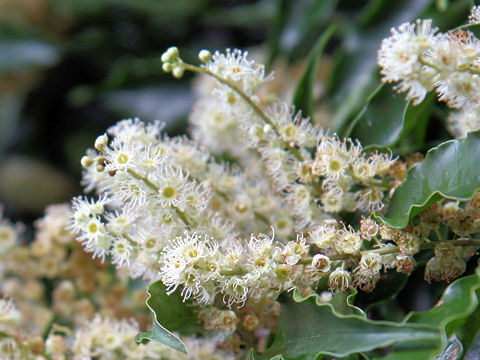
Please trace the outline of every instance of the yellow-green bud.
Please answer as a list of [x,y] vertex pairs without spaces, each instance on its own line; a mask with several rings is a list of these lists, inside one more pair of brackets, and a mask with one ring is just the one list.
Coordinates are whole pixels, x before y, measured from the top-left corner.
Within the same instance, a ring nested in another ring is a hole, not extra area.
[[174,59],[178,58],[179,56],[179,49],[176,47],[174,46],[167,49],[167,53],[170,54],[171,58]]
[[103,151],[104,147],[107,146],[108,142],[108,136],[105,134],[98,136],[95,142],[95,146],[94,144],[95,149],[99,151]]
[[182,77],[184,73],[185,69],[184,67],[180,65],[176,65],[173,69],[172,72],[173,76],[178,79]]
[[161,57],[161,61],[165,63],[170,62],[174,62],[178,59],[179,55],[179,51],[177,47],[169,47],[166,52],[163,53]]
[[168,73],[173,71],[174,65],[172,63],[166,62],[164,63],[163,63],[162,67],[163,71]]
[[210,60],[212,55],[210,51],[204,49],[199,52],[198,57],[202,62],[206,63]]
[[164,52],[161,56],[161,61],[165,63],[169,62],[170,60],[170,54],[167,53],[169,52]]
[[94,159],[91,158],[87,156],[83,156],[81,159],[81,165],[86,168],[90,166],[94,163]]

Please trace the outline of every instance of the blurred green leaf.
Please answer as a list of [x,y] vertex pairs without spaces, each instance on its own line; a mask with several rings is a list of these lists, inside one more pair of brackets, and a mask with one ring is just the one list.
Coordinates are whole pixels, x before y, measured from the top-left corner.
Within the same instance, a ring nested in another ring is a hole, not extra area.
[[[337,5],[338,0],[298,0],[280,9],[284,12],[279,15],[284,17],[280,23],[281,27],[276,35],[276,42],[272,46],[278,50],[274,55],[285,56],[292,61],[296,61],[310,52],[312,43],[317,40],[326,27]],[[269,63],[270,64],[274,59],[273,57]]]
[[194,307],[186,305],[178,291],[168,296],[165,286],[160,280],[150,285],[147,291],[148,295],[147,304],[152,313],[152,326],[148,331],[140,333],[136,336],[136,343],[147,343],[151,340],[181,352],[186,353],[186,348],[184,344],[172,331],[187,335],[199,332],[203,330]]
[[267,69],[271,69],[272,66],[275,60],[278,55],[280,48],[280,41],[283,30],[288,20],[293,4],[293,2],[289,0],[276,0],[276,9],[274,14],[272,17],[269,35],[267,39],[267,43],[269,50],[269,55],[268,60],[266,64]]
[[16,41],[4,41],[0,42],[0,74],[5,73],[17,72],[31,69],[32,68],[50,66],[54,64],[58,61],[59,55],[57,50],[55,47],[44,42],[32,40],[20,40]]
[[376,213],[376,217],[388,225],[395,228],[403,228],[408,224],[409,220],[443,197],[459,200],[467,200],[473,197],[480,185],[480,169],[477,158],[480,151],[480,132],[472,132],[464,139],[447,141],[428,151],[424,160],[416,164],[409,170],[407,178],[394,192],[386,215],[381,216]]
[[327,44],[337,29],[335,25],[332,25],[322,34],[315,44],[310,54],[304,71],[300,79],[295,92],[293,101],[296,111],[302,111],[303,116],[312,118],[314,110],[314,101],[313,90],[316,80],[319,63],[324,50]]
[[251,26],[256,26],[271,21],[274,15],[275,9],[275,5],[273,1],[264,0],[248,4],[212,9],[203,16],[203,21],[205,24],[219,26],[219,25],[236,26],[240,26],[244,27]]

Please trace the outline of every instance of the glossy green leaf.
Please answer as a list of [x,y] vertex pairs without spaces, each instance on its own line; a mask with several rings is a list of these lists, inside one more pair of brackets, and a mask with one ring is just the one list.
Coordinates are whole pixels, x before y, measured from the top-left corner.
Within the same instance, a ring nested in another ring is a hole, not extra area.
[[392,88],[394,86],[387,84],[381,84],[367,100],[367,104],[352,122],[345,135],[359,139],[364,146],[373,145],[383,147],[392,146],[397,143],[400,139],[406,135],[413,125],[422,119],[429,117],[435,100],[435,95],[431,94],[419,105],[415,106],[410,102],[406,102],[403,95],[395,93]]
[[459,200],[468,200],[476,193],[480,186],[480,166],[478,166],[478,155],[480,151],[480,132],[473,132],[468,135],[466,139],[448,141],[430,150],[423,161],[416,164],[409,170],[407,178],[394,192],[387,212],[385,216],[376,215],[376,217],[388,225],[395,228],[403,228],[408,224],[409,220],[443,197]]
[[467,276],[456,280],[446,288],[441,298],[433,308],[429,310],[421,312],[413,312],[407,315],[404,321],[407,324],[416,324],[430,327],[439,331],[440,338],[438,343],[430,342],[409,343],[409,344],[401,343],[394,347],[389,355],[380,359],[387,360],[420,360],[424,359],[449,360],[460,359],[463,350],[463,346],[459,341],[456,335],[463,324],[468,323],[468,321],[478,308],[479,302],[478,294],[480,287],[480,266],[474,275]]
[[293,103],[297,111],[301,110],[305,117],[312,117],[314,110],[314,101],[313,90],[317,76],[318,69],[321,57],[328,42],[336,31],[336,26],[332,25],[327,29],[317,41],[312,50],[309,56],[309,58],[304,71],[297,86],[294,96]]
[[255,359],[268,359],[272,358],[279,359],[315,359],[320,355],[328,355],[342,357],[355,353],[367,351],[380,347],[387,346],[399,341],[430,340],[435,341],[439,336],[438,330],[418,324],[404,324],[381,321],[372,321],[357,315],[343,315],[337,312],[332,305],[319,302],[318,297],[314,295],[303,299],[296,291],[291,299],[287,294],[281,300],[282,304],[279,329],[272,345],[267,351],[261,354],[255,354]]
[[359,292],[355,288],[349,289],[349,294],[343,292],[339,292],[335,294],[330,302],[336,311],[344,315],[349,315],[353,314],[361,317],[366,318],[366,314],[362,309],[354,305],[355,298]]
[[[478,342],[477,347],[480,348],[480,306],[477,306],[474,312],[468,316],[467,320],[465,323],[457,333],[460,337],[466,353],[473,348],[475,348],[475,342]],[[480,289],[477,289],[476,293],[477,299],[480,299]]]
[[137,343],[146,343],[150,341],[154,341],[174,349],[181,352],[186,353],[186,348],[183,342],[175,335],[171,332],[173,331],[186,335],[202,331],[195,308],[187,305],[183,302],[181,296],[178,292],[168,295],[165,287],[161,281],[157,281],[149,286],[147,292],[148,294],[147,305],[152,313],[152,326],[148,331],[140,333],[136,336]]
[[459,329],[460,327],[475,310],[479,303],[476,292],[480,287],[480,268],[477,268],[477,274],[463,277],[455,281],[447,287],[437,305],[428,311],[410,313],[406,318],[407,323],[413,323],[429,325],[439,328],[441,332],[443,345],[447,343],[447,339]]

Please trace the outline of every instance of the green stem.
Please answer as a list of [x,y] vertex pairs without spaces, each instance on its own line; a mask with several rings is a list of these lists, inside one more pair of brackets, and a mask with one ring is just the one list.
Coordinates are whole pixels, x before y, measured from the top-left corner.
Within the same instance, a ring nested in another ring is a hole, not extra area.
[[[282,137],[277,126],[265,113],[258,104],[253,101],[244,91],[235,84],[224,78],[216,74],[205,68],[199,67],[185,63],[182,60],[181,65],[187,70],[198,73],[205,74],[211,76],[221,83],[228,86],[233,90],[245,101],[249,104],[249,105],[257,114],[263,121],[272,127],[279,139],[282,139]],[[284,142],[286,148],[300,161],[305,161],[299,150],[290,144],[286,142]]]
[[[480,246],[480,239],[459,239],[457,240],[426,242],[421,245],[419,251],[426,250],[434,248],[436,244],[443,243],[449,243],[455,246]],[[397,246],[392,247],[386,247],[378,249],[369,250],[361,251],[357,257],[368,253],[376,253],[382,255],[396,253],[400,252]],[[329,258],[332,260],[346,260],[351,259],[352,255],[336,255]],[[303,258],[297,263],[306,265],[310,264],[314,257],[306,257],[308,258]]]
[[[143,181],[146,185],[156,192],[160,191],[159,187],[152,182],[147,178],[141,175],[134,170],[128,167],[127,171],[131,176],[138,180],[139,180]],[[191,226],[192,225],[190,221],[187,218],[184,212],[172,205],[171,207],[173,208],[178,216],[187,226]]]

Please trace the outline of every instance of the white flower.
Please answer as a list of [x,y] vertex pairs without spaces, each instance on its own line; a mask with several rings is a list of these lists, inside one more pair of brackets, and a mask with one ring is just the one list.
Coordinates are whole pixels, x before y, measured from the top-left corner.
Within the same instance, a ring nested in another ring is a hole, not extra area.
[[238,49],[227,49],[225,53],[215,52],[209,62],[204,66],[213,73],[218,75],[236,84],[241,87],[243,91],[250,93],[254,92],[262,83],[266,81],[264,66],[253,61],[247,59],[248,52],[243,52]]
[[398,87],[399,92],[407,92],[407,97],[413,99],[415,104],[422,102],[427,92],[433,88],[434,80],[436,72],[426,66],[423,57],[424,53],[429,49],[433,47],[438,39],[435,35],[439,29],[432,27],[432,20],[418,20],[414,23],[403,23],[397,29],[393,28],[391,30],[392,36],[383,40],[377,58],[378,64],[381,68],[382,80],[386,82],[394,82],[401,81]]
[[152,174],[150,180],[158,186],[156,197],[161,205],[165,207],[175,206],[181,209],[185,207],[186,196],[190,189],[187,180],[187,178],[179,167],[174,167],[169,165],[158,169]]

